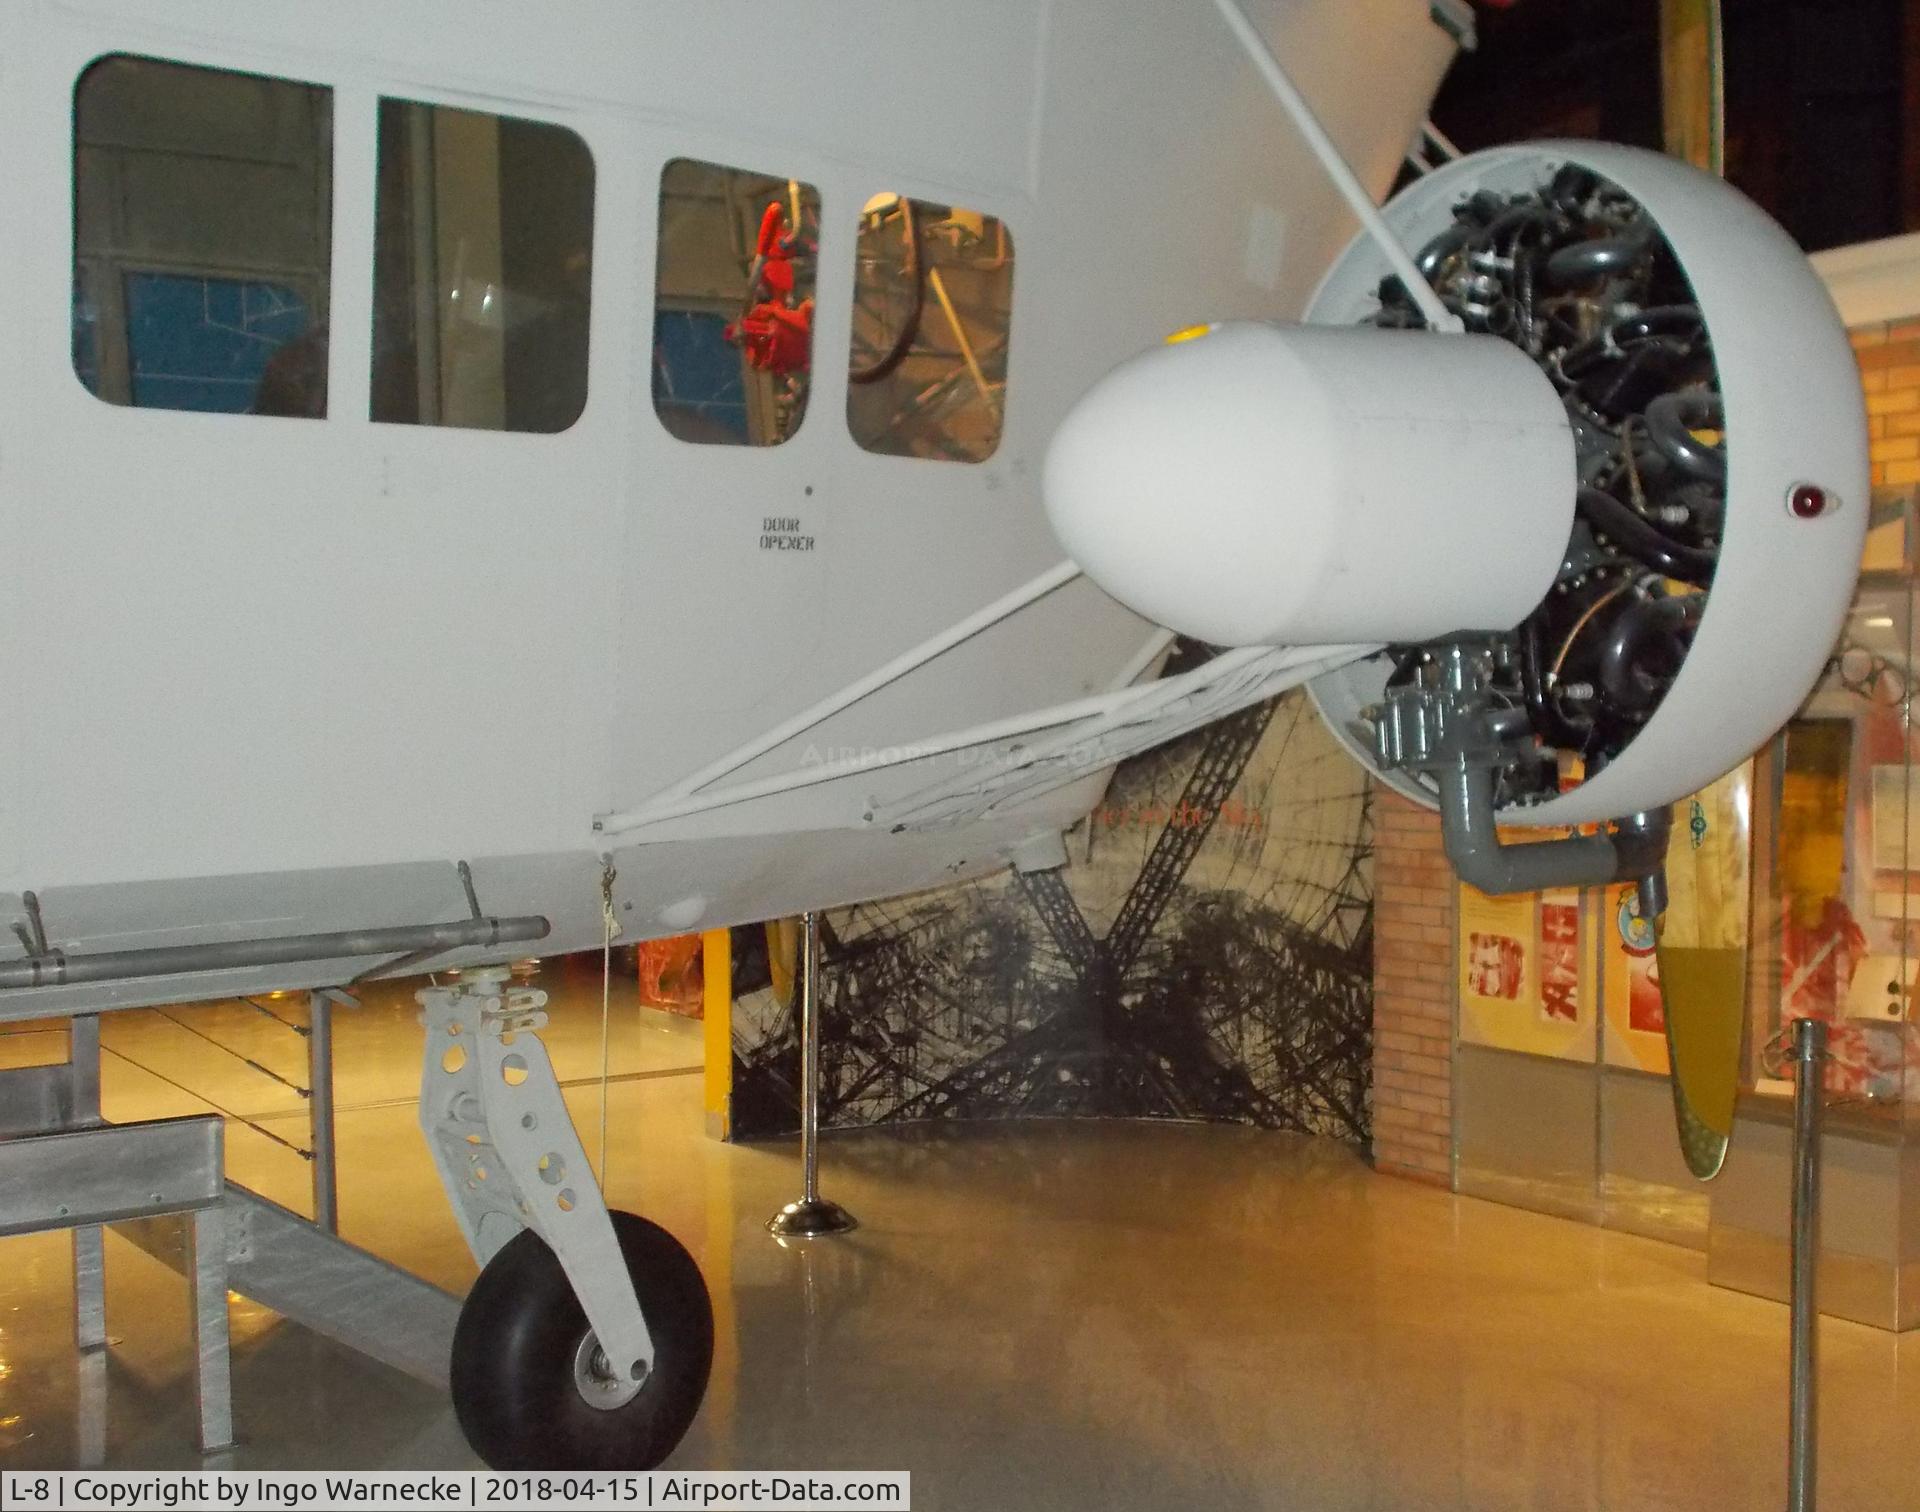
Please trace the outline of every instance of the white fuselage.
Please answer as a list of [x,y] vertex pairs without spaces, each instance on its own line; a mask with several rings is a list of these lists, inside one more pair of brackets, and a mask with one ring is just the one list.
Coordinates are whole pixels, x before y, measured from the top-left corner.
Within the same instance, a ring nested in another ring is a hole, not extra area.
[[[594,817],[630,808],[1060,561],[1039,504],[1039,458],[1069,405],[1118,360],[1197,320],[1294,317],[1353,229],[1350,217],[1207,3],[1093,0],[1040,3],[453,3],[17,0],[0,11],[0,140],[12,201],[0,233],[0,399],[9,420],[0,448],[0,634],[15,691],[0,738],[0,910],[13,922],[36,891],[52,945],[73,953],[457,919],[469,911],[454,866],[467,860],[486,913],[548,916],[553,950],[600,943],[603,855],[627,940],[905,891],[985,868],[1086,810],[1101,774],[987,821],[895,834],[862,823],[871,806],[967,759],[965,752],[701,813],[608,841]],[[121,53],[303,81],[333,91],[326,419],[188,413],[104,404],[74,376],[74,85],[96,58]],[[557,435],[375,423],[369,419],[377,111],[383,97],[563,124],[594,156],[591,334],[585,412]],[[649,402],[660,172],[677,157],[737,165],[816,186],[822,206],[812,391],[805,424],[778,448],[695,446],[666,433]],[[875,455],[853,444],[844,419],[856,218],[883,191],[969,208],[1004,221],[1016,249],[1003,436],[978,464]],[[1108,690],[1149,641],[1153,627],[1079,579],[745,768],[748,778],[843,750],[890,745]],[[1454,49],[1421,0],[1270,0],[1252,12],[1370,188],[1384,194]],[[0,1017],[339,981],[375,962],[351,960],[0,994]],[[763,550],[766,517],[799,518],[811,551]]]

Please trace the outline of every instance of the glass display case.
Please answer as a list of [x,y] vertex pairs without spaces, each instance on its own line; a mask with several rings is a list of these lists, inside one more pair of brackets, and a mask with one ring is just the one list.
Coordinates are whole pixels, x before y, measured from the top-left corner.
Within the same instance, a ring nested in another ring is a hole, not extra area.
[[1847,623],[1821,683],[1798,715],[1756,762],[1752,952],[1746,999],[1746,1051],[1733,1152],[1712,1196],[1708,1274],[1722,1284],[1784,1299],[1793,1063],[1789,1050],[1793,1020],[1812,1015],[1831,1024],[1826,1074],[1828,1192],[1823,1227],[1823,1309],[1885,1328],[1920,1325],[1920,1131],[1913,1127],[1917,1032],[1913,1007],[1920,907],[1913,884],[1920,862],[1920,792],[1916,791],[1913,715],[1915,584],[1905,571],[1864,573]]
[[1659,957],[1630,887],[1497,900],[1460,888],[1457,918],[1456,1170],[1460,1190],[1704,1248],[1711,1281],[1783,1300],[1786,1294],[1793,1019],[1812,1014],[1831,1023],[1822,1280],[1824,1310],[1886,1328],[1920,1326],[1920,1129],[1915,1122],[1920,1046],[1913,999],[1920,974],[1920,780],[1914,760],[1915,581],[1907,569],[1868,571],[1820,685],[1790,725],[1746,766],[1678,808],[1669,865],[1675,909],[1722,917],[1721,930],[1746,958],[1706,1007],[1743,1016],[1734,1138],[1721,1176],[1705,1184],[1689,1177],[1676,1145]]
[[1833,1025],[1827,1087],[1835,1113],[1895,1116],[1907,1099],[1906,1079],[1913,1040],[1911,1005],[1916,961],[1912,931],[1916,904],[1908,882],[1920,859],[1920,805],[1912,759],[1913,582],[1903,576],[1878,573],[1864,578],[1839,646],[1817,691],[1761,761],[1773,824],[1761,842],[1754,895],[1754,933],[1769,961],[1750,992],[1747,1086],[1762,1097],[1790,1096],[1789,1025],[1798,1016],[1822,1017]]

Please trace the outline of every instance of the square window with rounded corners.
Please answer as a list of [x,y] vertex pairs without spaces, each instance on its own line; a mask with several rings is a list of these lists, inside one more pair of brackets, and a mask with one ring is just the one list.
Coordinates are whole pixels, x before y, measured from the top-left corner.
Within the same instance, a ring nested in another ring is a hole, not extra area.
[[804,418],[809,390],[820,202],[817,189],[796,180],[697,160],[677,159],[666,164],[661,179],[652,380],[653,405],[664,428],[681,440],[705,444],[774,446],[795,435]]
[[130,407],[319,418],[325,415],[332,186],[332,92],[327,87],[145,57],[111,54],[81,74],[74,95],[72,362],[80,381],[102,401]]
[[379,103],[373,334],[370,415],[377,422],[529,433],[561,433],[579,420],[587,400],[595,170],[590,149],[578,134],[562,126],[446,106],[383,98]]
[[1011,235],[999,218],[883,192],[870,199],[862,213],[857,244],[847,410],[849,428],[860,447],[880,454],[968,462],[983,462],[996,451],[1002,433],[1014,258]]

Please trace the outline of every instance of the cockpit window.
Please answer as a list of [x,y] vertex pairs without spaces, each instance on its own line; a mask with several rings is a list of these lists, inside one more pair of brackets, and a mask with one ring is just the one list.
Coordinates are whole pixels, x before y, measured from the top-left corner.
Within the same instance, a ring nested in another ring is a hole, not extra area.
[[848,423],[856,442],[868,452],[979,463],[998,448],[1003,423],[1014,254],[1011,236],[1000,219],[970,211],[885,193],[874,196],[863,209],[858,240],[849,372]]
[[809,389],[820,200],[814,187],[788,178],[681,158],[666,164],[661,181],[652,386],[655,409],[665,428],[684,441],[772,447],[792,437],[804,418]]
[[80,78],[75,90],[73,361],[78,378],[98,397],[119,406],[316,417],[325,415],[332,186],[331,91],[322,86],[118,54],[95,63]]
[[379,108],[371,417],[379,422],[553,434],[573,425],[586,407],[595,175],[591,152],[579,135],[561,126],[449,107],[383,98]]

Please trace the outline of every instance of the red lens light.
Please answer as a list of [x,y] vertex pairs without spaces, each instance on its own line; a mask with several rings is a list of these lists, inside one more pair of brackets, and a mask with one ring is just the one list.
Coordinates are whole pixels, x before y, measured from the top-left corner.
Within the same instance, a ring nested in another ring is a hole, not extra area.
[[1789,494],[1788,504],[1790,512],[1798,519],[1815,519],[1827,513],[1831,506],[1831,499],[1824,489],[1816,485],[1803,483],[1794,487]]

